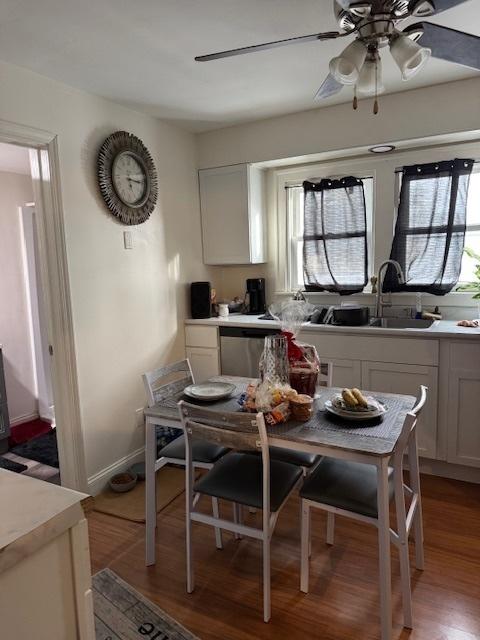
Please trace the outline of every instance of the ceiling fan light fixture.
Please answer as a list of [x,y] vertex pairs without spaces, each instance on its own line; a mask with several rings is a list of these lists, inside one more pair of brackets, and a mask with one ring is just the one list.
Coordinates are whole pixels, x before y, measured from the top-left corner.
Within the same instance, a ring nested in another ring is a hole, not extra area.
[[382,81],[382,65],[380,57],[378,56],[374,59],[367,58],[364,63],[360,72],[357,82],[357,89],[360,94],[367,96],[371,96],[380,94],[384,92],[385,88]]
[[431,49],[421,46],[405,34],[399,34],[390,40],[390,52],[401,72],[403,81],[408,80],[421,70],[429,60],[431,53]]
[[410,7],[409,7],[411,14],[416,17],[427,17],[433,15],[435,12],[435,8],[434,3],[430,0],[415,0],[410,3]]
[[364,43],[357,39],[346,47],[340,55],[331,60],[329,66],[331,75],[340,83],[345,85],[354,84],[358,78],[360,70],[364,63],[367,53],[367,48]]

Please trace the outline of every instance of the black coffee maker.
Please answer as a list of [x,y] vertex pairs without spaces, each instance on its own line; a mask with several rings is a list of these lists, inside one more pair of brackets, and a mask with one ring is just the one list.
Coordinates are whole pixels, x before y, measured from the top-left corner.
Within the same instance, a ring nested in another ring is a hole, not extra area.
[[246,313],[252,315],[264,314],[266,310],[265,278],[253,278],[246,280]]

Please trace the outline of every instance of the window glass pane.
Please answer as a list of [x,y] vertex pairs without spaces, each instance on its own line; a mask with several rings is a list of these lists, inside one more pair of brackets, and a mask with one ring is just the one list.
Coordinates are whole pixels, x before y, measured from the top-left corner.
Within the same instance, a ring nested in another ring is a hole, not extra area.
[[[471,175],[470,180],[467,204],[467,229],[465,239],[465,246],[471,249],[480,255],[480,165],[476,163]],[[475,281],[474,273],[475,267],[478,262],[463,253],[461,273],[459,282],[463,283]]]
[[[474,274],[475,268],[479,261],[471,258],[465,253],[462,260],[462,267],[460,277],[460,282],[464,283],[469,282],[476,281]],[[480,231],[467,231],[465,238],[465,246],[471,249],[480,256]]]

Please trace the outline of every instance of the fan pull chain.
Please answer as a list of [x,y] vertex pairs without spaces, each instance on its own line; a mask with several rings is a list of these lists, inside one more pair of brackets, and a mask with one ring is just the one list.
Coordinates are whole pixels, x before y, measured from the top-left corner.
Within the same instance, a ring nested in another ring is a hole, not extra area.
[[357,87],[358,86],[354,85],[354,90],[353,105],[353,109],[356,110],[357,110],[358,106],[357,91]]
[[377,115],[379,111],[378,96],[378,69],[377,58],[375,58],[375,97],[373,109],[373,114]]

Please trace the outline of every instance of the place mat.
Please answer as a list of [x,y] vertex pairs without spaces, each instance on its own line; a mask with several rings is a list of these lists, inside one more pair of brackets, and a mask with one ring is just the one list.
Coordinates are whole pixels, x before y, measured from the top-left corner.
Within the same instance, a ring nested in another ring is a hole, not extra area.
[[92,577],[92,581],[96,640],[171,640],[200,640],[165,612],[124,581],[110,569],[104,569]]
[[[116,493],[108,487],[94,498],[94,510],[131,521],[141,523],[145,523],[145,482],[139,480],[131,491],[123,493]],[[185,481],[185,470],[166,465],[156,473],[157,514],[184,491]]]

